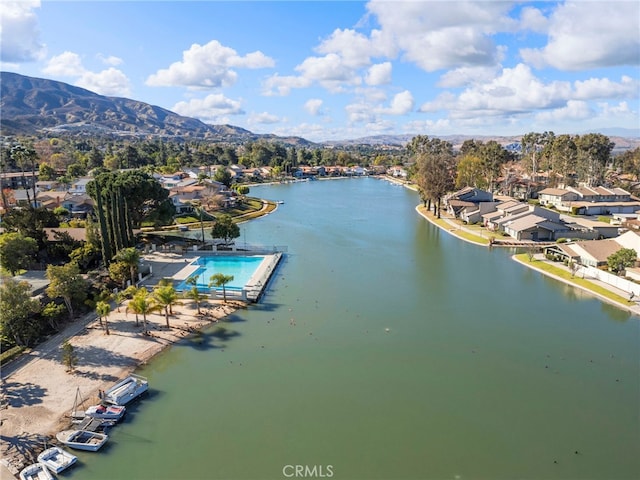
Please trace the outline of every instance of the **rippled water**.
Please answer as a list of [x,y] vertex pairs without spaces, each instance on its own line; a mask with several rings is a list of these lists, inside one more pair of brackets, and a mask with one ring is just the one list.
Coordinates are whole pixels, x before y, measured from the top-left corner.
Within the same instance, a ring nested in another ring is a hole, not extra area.
[[241,227],[246,242],[288,246],[288,253],[262,302],[238,313],[201,336],[169,349],[141,371],[150,379],[152,394],[134,406],[125,423],[114,429],[108,447],[98,454],[80,453],[81,464],[68,477],[98,479],[285,479],[301,464],[318,478],[355,479],[537,479],[640,478],[639,382],[639,319],[513,262],[508,251],[472,246],[436,229],[414,212],[418,196],[407,190],[373,178],[257,187],[250,194],[285,202],[275,213]]

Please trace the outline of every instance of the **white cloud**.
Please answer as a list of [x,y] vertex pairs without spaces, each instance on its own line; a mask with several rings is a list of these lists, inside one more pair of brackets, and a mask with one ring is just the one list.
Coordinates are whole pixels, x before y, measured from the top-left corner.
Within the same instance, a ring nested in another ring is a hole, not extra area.
[[248,123],[253,125],[254,124],[271,124],[280,123],[282,120],[278,116],[271,114],[267,112],[260,113],[251,113],[248,119]]
[[122,59],[118,57],[110,55],[111,56],[106,56],[102,54],[98,54],[97,57],[102,63],[107,64],[105,65],[115,66],[119,65],[123,63]]
[[403,131],[410,132],[420,133],[424,132],[437,133],[443,134],[444,133],[449,133],[451,130],[451,123],[449,119],[437,119],[435,120],[417,120],[408,122],[405,126]]
[[491,65],[497,63],[500,53],[489,35],[506,28],[511,29],[513,22],[506,15],[511,5],[506,2],[395,2],[374,0],[367,3],[367,9],[376,16],[382,28],[381,37],[393,40],[395,45],[402,50],[404,59],[412,62],[427,71],[477,65]]
[[618,98],[632,98],[637,97],[640,87],[640,81],[624,75],[619,83],[613,82],[607,78],[591,78],[587,80],[574,82],[575,90],[573,98],[586,100],[595,99]]
[[43,73],[53,76],[64,77],[76,77],[75,85],[89,90],[102,95],[127,97],[131,95],[131,85],[129,80],[125,74],[120,70],[111,67],[105,70],[98,72],[92,72],[88,70],[83,66],[81,57],[77,54],[73,52],[66,51],[61,54],[51,58],[43,69]]
[[561,3],[549,18],[549,41],[545,47],[538,49],[523,49],[519,52],[525,61],[540,68],[548,65],[563,70],[580,70],[623,65],[638,65],[640,60],[640,35],[638,35],[638,20],[640,16],[640,3],[636,1],[620,1],[576,2]]
[[356,123],[372,123],[375,121],[376,117],[371,105],[367,102],[362,101],[358,101],[345,106],[345,111],[346,111],[349,123],[353,124]]
[[241,115],[245,113],[242,109],[240,102],[228,98],[221,94],[211,94],[203,98],[192,99],[187,102],[185,101],[178,102],[171,110],[181,115],[198,118],[206,122],[213,122],[220,121],[221,117],[232,115]]
[[408,90],[403,91],[403,92],[396,94],[392,100],[389,108],[383,109],[380,112],[393,115],[403,115],[408,113],[412,111],[415,104],[413,96]]
[[539,9],[531,7],[524,7],[521,13],[520,20],[520,28],[522,29],[540,33],[546,33],[549,25],[549,21]]
[[332,91],[340,91],[342,84],[355,85],[359,85],[362,81],[360,77],[354,74],[353,68],[344,62],[340,56],[334,53],[330,53],[323,57],[308,57],[299,65],[295,69],[301,73],[303,77],[309,80],[318,82],[326,88]]
[[383,41],[378,31],[373,31],[369,37],[350,29],[342,30],[337,28],[329,38],[325,39],[315,50],[320,53],[325,54],[337,54],[341,59],[343,64],[353,69],[365,67],[371,63],[371,57],[386,57],[395,56],[395,49],[392,42]]
[[440,78],[437,86],[444,88],[456,88],[466,86],[470,84],[484,83],[492,80],[499,74],[500,70],[497,66],[478,66],[474,67],[462,67],[447,71]]
[[82,64],[82,61],[79,55],[72,52],[66,51],[61,54],[54,56],[48,61],[46,66],[43,69],[43,73],[54,76],[76,77],[83,75],[86,71]]
[[536,120],[540,122],[554,122],[570,120],[582,120],[587,119],[593,116],[593,111],[591,110],[586,102],[577,100],[569,100],[563,107],[541,112],[536,115]]
[[15,1],[3,0],[0,10],[0,56],[1,62],[18,63],[33,61],[42,59],[46,53],[46,48],[39,38],[38,20],[34,10],[40,7],[40,0],[21,0]]
[[304,109],[310,114],[316,116],[314,115],[318,115],[323,104],[323,100],[319,99],[309,99],[304,105]]
[[85,72],[74,84],[102,95],[112,96],[127,97],[131,95],[130,83],[126,75],[119,70],[112,67],[100,72]]
[[533,75],[529,67],[520,63],[514,69],[504,69],[501,75],[488,83],[467,88],[457,97],[450,93],[443,94],[434,101],[423,104],[419,111],[426,112],[450,108],[453,117],[465,117],[480,115],[500,115],[521,113],[525,111],[558,107],[564,104],[571,96],[572,91],[570,83],[556,81],[545,84]]
[[263,95],[268,96],[286,96],[290,94],[292,88],[304,88],[309,87],[313,82],[309,79],[298,76],[281,76],[276,74],[266,79],[263,85]]
[[391,62],[384,62],[384,63],[372,65],[369,69],[367,74],[365,78],[365,82],[369,85],[375,86],[380,85],[387,84],[391,83],[392,73],[392,66]]
[[274,67],[275,61],[258,51],[250,53],[244,56],[239,56],[236,51],[229,47],[224,46],[215,39],[205,45],[193,44],[189,50],[184,51],[182,61],[173,63],[166,69],[162,69],[148,77],[146,84],[152,86],[185,86],[195,88],[209,88],[224,87],[232,85],[236,82],[238,74],[231,68],[246,68],[253,69]]

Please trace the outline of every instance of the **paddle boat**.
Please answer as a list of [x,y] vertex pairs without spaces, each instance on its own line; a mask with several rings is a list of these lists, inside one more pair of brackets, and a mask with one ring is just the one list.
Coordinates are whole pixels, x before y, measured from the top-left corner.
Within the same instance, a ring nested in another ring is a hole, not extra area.
[[54,480],[52,475],[44,464],[40,463],[35,463],[24,468],[19,474],[20,480]]
[[66,451],[58,447],[54,446],[45,450],[36,457],[40,463],[45,465],[47,469],[56,474],[60,473],[75,464],[77,460],[77,457]]
[[91,451],[97,451],[108,441],[108,435],[101,433],[84,430],[65,430],[57,434],[56,437],[60,442],[71,448],[80,450]]
[[138,375],[132,374],[109,389],[103,392],[101,399],[103,402],[114,405],[125,405],[144,393],[148,391],[148,382],[146,378]]

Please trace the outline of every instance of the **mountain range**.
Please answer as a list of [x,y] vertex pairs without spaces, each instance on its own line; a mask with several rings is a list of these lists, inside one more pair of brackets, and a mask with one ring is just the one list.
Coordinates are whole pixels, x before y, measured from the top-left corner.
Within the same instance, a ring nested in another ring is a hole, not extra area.
[[[269,134],[257,134],[236,126],[228,125],[211,125],[194,118],[182,116],[163,108],[127,98],[105,96],[58,81],[31,77],[9,72],[0,72],[0,135],[82,135],[101,136],[164,137],[199,139],[222,142],[239,143],[261,139],[277,141],[286,145],[310,147],[318,144],[299,137],[282,137]],[[400,135],[381,135],[349,140],[323,142],[323,144],[343,147],[362,145],[375,146],[390,145],[405,146],[414,134]],[[640,146],[640,129],[604,129],[597,132],[608,135],[615,144],[618,151]],[[484,136],[451,135],[439,137],[459,147],[465,139],[473,138],[484,141],[494,140],[504,145],[519,143],[521,136]]]

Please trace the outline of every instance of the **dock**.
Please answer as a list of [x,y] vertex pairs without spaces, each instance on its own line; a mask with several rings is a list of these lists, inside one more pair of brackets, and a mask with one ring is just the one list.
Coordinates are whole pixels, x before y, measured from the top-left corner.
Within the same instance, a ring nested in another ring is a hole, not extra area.
[[283,255],[280,251],[273,254],[267,255],[250,278],[244,288],[247,300],[253,302],[257,302],[262,294],[281,259]]

